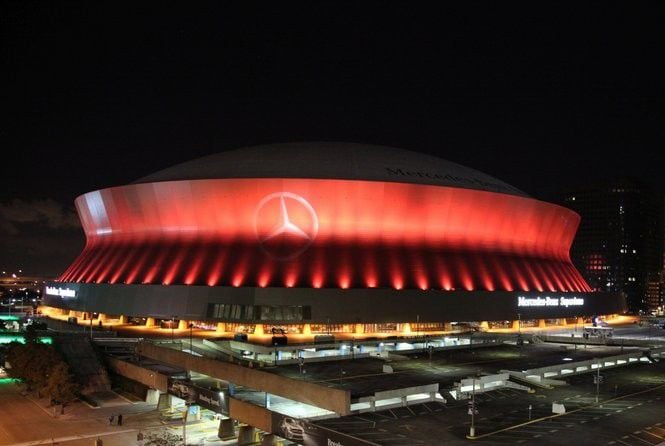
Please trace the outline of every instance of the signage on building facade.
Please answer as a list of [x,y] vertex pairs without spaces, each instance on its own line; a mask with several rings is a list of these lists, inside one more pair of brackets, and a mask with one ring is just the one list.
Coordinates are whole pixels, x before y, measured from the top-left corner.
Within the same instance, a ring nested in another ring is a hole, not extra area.
[[584,306],[584,299],[576,296],[549,296],[551,295],[529,297],[520,295],[518,297],[518,307],[559,307]]
[[57,287],[53,286],[47,286],[45,291],[47,295],[58,296],[65,298],[72,298],[76,297],[76,292],[74,289]]
[[293,441],[304,446],[360,446],[375,445],[376,443],[366,441],[313,423],[308,421],[287,416],[276,412],[272,412],[272,419],[273,433],[280,437]]
[[169,378],[168,383],[168,393],[186,401],[191,404],[195,404],[218,413],[228,414],[228,410],[224,391],[213,390],[198,386],[189,381]]

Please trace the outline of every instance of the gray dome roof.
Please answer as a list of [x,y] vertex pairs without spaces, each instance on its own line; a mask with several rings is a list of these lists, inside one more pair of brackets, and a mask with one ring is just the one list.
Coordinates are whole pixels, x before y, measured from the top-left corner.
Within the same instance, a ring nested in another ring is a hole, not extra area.
[[298,178],[363,180],[423,184],[474,189],[528,197],[525,193],[495,178],[473,169],[429,155],[396,148],[363,144],[327,142],[262,145],[222,152],[200,158],[170,167],[139,179],[134,183],[141,183],[201,179],[238,178]]

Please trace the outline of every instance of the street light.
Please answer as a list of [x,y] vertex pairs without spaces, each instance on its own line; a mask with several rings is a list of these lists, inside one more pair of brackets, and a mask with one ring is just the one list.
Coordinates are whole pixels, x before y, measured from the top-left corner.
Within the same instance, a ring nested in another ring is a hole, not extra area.
[[476,379],[475,373],[472,378],[472,397],[471,406],[469,409],[469,411],[471,415],[471,423],[470,428],[469,437],[475,437],[475,414],[476,410],[475,403],[475,377]]
[[194,324],[190,322],[189,324],[190,334],[190,354],[193,354],[193,328]]
[[596,362],[597,367],[596,386],[596,392],[595,401],[597,405],[599,402],[599,394],[600,374],[600,364],[597,359]]

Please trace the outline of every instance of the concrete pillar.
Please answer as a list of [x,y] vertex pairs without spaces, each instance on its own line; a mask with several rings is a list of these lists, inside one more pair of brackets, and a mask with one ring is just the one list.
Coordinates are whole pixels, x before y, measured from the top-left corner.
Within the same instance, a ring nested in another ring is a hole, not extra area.
[[170,394],[164,393],[159,393],[158,400],[158,405],[157,409],[159,410],[170,409],[172,406],[172,397]]
[[178,324],[178,330],[184,330],[188,329],[189,321],[181,319]]
[[261,440],[260,446],[273,446],[274,444],[274,435],[272,434],[265,434]]
[[128,323],[127,316],[123,315],[120,315],[119,320],[119,324],[126,324]]
[[238,446],[253,444],[255,439],[255,429],[253,426],[245,425],[240,425],[238,432],[238,440],[237,442]]
[[405,334],[411,334],[411,327],[410,323],[405,323],[403,324],[402,325],[402,333]]
[[354,331],[355,334],[364,334],[364,324],[355,324]]
[[148,389],[147,391],[146,398],[145,400],[147,404],[153,405],[157,405],[159,402],[160,394],[159,390],[153,389]]
[[402,407],[406,407],[408,405],[407,402],[407,398],[408,397],[404,396],[402,397],[401,398],[401,403]]
[[520,328],[520,321],[518,320],[514,320],[512,324],[512,330],[514,331],[518,331]]
[[217,325],[216,329],[216,333],[224,333],[226,330],[226,326],[224,322],[218,322]]
[[263,335],[264,333],[264,329],[263,324],[256,324],[255,327],[254,334],[257,335]]
[[546,328],[546,321],[543,319],[539,319],[538,322],[538,328]]
[[480,324],[480,328],[484,330],[488,330],[489,328],[489,326],[488,321],[482,321]]
[[311,335],[311,325],[309,324],[304,324],[302,334],[307,335]]
[[221,419],[219,424],[218,433],[218,438],[225,440],[235,438],[236,435],[235,432],[234,420],[230,418]]
[[149,317],[146,319],[146,323],[145,327],[149,328],[153,328],[155,325],[155,318],[151,317]]

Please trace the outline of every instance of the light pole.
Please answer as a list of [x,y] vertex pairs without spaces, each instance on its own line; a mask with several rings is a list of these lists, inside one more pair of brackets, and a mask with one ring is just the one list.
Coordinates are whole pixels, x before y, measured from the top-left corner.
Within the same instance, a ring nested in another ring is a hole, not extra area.
[[191,404],[186,402],[185,405],[185,412],[183,418],[183,445],[185,446],[187,445],[186,434],[186,429],[187,421],[190,405]]
[[475,437],[475,411],[476,413],[475,404],[475,373],[472,379],[472,403],[470,408],[471,416],[471,422],[469,436],[471,437]]
[[597,405],[599,402],[599,394],[600,374],[600,364],[597,359],[596,362],[597,367],[596,386],[596,392],[595,401]]
[[189,324],[190,334],[190,354],[193,354],[193,323],[190,322]]

